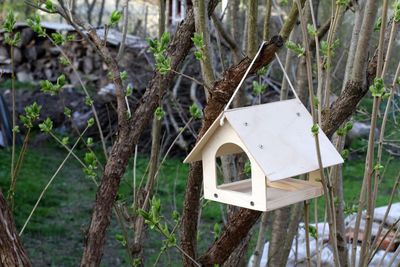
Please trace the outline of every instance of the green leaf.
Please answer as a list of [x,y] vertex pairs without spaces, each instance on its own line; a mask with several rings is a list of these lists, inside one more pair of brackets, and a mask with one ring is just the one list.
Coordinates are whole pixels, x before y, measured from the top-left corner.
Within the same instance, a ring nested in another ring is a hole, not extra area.
[[221,232],[221,228],[219,224],[217,223],[215,223],[213,228],[214,238],[215,240],[218,239],[219,236]]
[[122,17],[122,12],[117,10],[116,10],[112,12],[109,20],[109,26],[113,27],[116,26]]
[[40,113],[42,106],[38,105],[35,101],[34,103],[24,108],[25,114],[26,115],[20,115],[20,119],[24,126],[28,128],[32,128],[33,126],[33,122],[34,122],[39,119]]
[[312,238],[316,239],[318,238],[318,234],[317,230],[315,226],[309,225],[308,227],[308,231],[311,237],[314,237]]
[[375,23],[374,26],[374,31],[376,32],[380,31],[382,22],[382,18],[380,16]]
[[87,126],[89,127],[93,126],[95,122],[94,118],[89,118],[87,122]]
[[170,37],[169,32],[165,31],[162,35],[160,39],[162,49],[163,47],[165,50],[170,40]]
[[92,98],[90,96],[86,96],[85,99],[85,104],[88,106],[92,106],[94,102]]
[[202,33],[195,32],[193,37],[191,39],[193,42],[196,48],[201,49],[204,47],[204,42]]
[[202,51],[198,50],[194,52],[194,55],[196,59],[200,61],[203,60],[203,55]]
[[374,81],[373,85],[370,86],[369,89],[372,94],[373,97],[380,97],[384,96],[385,92],[385,87],[384,82],[382,78],[375,78]]
[[314,124],[311,129],[311,131],[314,136],[318,134],[319,132],[319,126],[316,124]]
[[59,88],[60,89],[65,85],[66,81],[66,79],[64,74],[60,75],[57,79],[57,85]]
[[93,138],[92,137],[88,137],[86,142],[88,147],[94,146],[93,145]]
[[341,155],[344,160],[348,159],[349,155],[350,154],[348,149],[343,149],[341,153]]
[[62,140],[62,144],[67,145],[69,142],[69,137],[64,137]]
[[70,63],[68,59],[62,56],[59,58],[59,60],[60,64],[64,66],[68,66]]
[[121,73],[120,71],[120,76],[121,80],[126,80],[128,78],[128,74],[127,71],[122,71]]
[[243,172],[246,176],[250,177],[251,175],[251,163],[248,159],[245,163],[244,167],[243,168]]
[[46,0],[45,4],[45,8],[49,11],[51,12],[55,12],[55,9],[53,4],[51,0]]
[[10,10],[7,14],[3,24],[2,27],[5,31],[9,33],[13,32],[14,27],[16,22],[16,19],[13,10]]
[[336,3],[336,5],[341,6],[347,6],[348,4],[348,0],[337,0]]
[[253,93],[257,96],[258,96],[265,92],[267,87],[265,84],[258,83],[257,81],[253,81]]
[[41,86],[41,91],[45,93],[48,93],[53,96],[58,94],[58,92],[57,87],[52,84],[49,80],[42,80],[39,82],[40,88]]
[[97,165],[96,157],[94,153],[95,152],[90,151],[85,153],[84,160],[85,164],[95,166]]
[[14,34],[6,33],[5,34],[5,43],[11,46],[12,46],[16,47],[20,42],[21,41],[21,37],[20,32],[18,32]]
[[172,217],[175,222],[178,222],[180,218],[180,215],[178,211],[174,210],[172,214]]
[[133,92],[133,88],[131,84],[128,84],[126,88],[125,95],[127,97],[131,96]]
[[27,23],[29,27],[31,27],[32,30],[37,33],[39,37],[46,37],[46,33],[45,29],[42,28],[41,23],[41,19],[39,15],[37,14],[34,15],[34,16],[29,19],[27,19]]
[[380,164],[376,164],[374,167],[375,172],[376,171],[380,171],[384,169],[384,166]]
[[393,18],[396,23],[399,22],[400,22],[400,1],[398,0],[394,3],[393,9],[394,15],[393,13]]
[[266,65],[264,66],[257,71],[257,75],[262,76],[266,75],[269,69],[269,65]]
[[43,123],[39,124],[39,127],[42,132],[47,133],[51,132],[52,128],[53,128],[53,124],[52,120],[48,117]]
[[64,36],[61,34],[56,32],[51,34],[51,38],[55,44],[60,46],[63,45],[66,40]]
[[195,119],[200,119],[202,116],[202,112],[200,108],[194,103],[189,107],[189,112],[192,118]]
[[12,130],[12,132],[17,133],[21,132],[20,131],[19,126],[15,126]]
[[71,109],[67,108],[69,107],[64,107],[64,115],[69,118],[71,118],[72,113]]
[[319,101],[318,97],[314,95],[313,98],[313,106],[316,110],[317,109],[319,105]]
[[296,54],[297,54],[298,57],[304,56],[305,54],[305,50],[302,46],[291,41],[287,41],[285,45],[286,47],[287,48],[292,51]]
[[317,35],[317,31],[315,27],[313,26],[315,25],[309,24],[308,23],[307,28],[308,34],[313,37],[315,37]]

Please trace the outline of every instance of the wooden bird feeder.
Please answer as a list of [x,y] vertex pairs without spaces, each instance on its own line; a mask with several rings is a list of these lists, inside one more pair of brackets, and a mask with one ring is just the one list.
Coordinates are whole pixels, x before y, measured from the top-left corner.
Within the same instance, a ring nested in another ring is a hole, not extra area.
[[[269,211],[298,202],[318,197],[323,194],[314,136],[310,130],[313,124],[311,115],[299,100],[293,99],[271,103],[224,111],[217,119],[193,149],[184,161],[186,163],[202,161],[203,165],[204,191],[204,198],[245,208],[263,211]],[[245,152],[251,164],[251,178],[235,182],[217,185],[216,157]],[[323,168],[343,163],[343,159],[321,129],[318,134]],[[304,174],[309,174],[309,180],[301,180],[292,178]],[[220,123],[221,118],[225,123]]]
[[[311,131],[313,123],[311,115],[298,98],[278,57],[278,61],[296,98],[294,99],[247,107],[228,110],[229,106],[262,49],[264,42],[253,60],[224,110],[198,142],[184,161],[186,163],[201,161],[203,165],[204,195],[206,199],[255,210],[264,211],[269,211],[303,201],[321,196],[323,192],[317,155],[315,139]],[[241,153],[247,154],[251,168],[251,177],[240,181],[218,185],[216,157]],[[323,132],[319,130],[318,136],[323,169],[325,168],[343,163],[343,159]],[[308,174],[308,180],[294,179],[301,174]]]

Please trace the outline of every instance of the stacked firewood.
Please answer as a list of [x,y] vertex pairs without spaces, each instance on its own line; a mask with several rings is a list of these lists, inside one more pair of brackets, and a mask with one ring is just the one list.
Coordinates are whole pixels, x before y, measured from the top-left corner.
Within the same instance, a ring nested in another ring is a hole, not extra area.
[[[98,55],[84,37],[79,35],[69,26],[65,24],[53,23],[42,23],[42,26],[50,37],[55,31],[64,34],[74,36],[74,40],[66,43],[61,49],[53,44],[49,38],[44,37],[40,37],[36,34],[25,23],[18,23],[16,29],[21,35],[21,42],[14,48],[13,59],[17,81],[31,83],[36,83],[41,80],[48,80],[54,82],[60,74],[66,74],[69,84],[76,86],[80,84],[78,76],[74,71],[74,67],[76,69],[83,80],[99,88],[107,84],[107,70],[101,61]],[[122,59],[121,65],[133,74],[132,77],[137,75],[137,68],[147,68],[151,70],[149,63],[146,58],[141,55],[146,52],[146,41],[137,37],[128,35],[126,41],[126,49],[125,58],[130,60]],[[4,43],[4,32],[0,32],[0,73],[5,77],[11,75],[11,61],[10,48]],[[110,30],[107,35],[107,42],[104,43],[111,48],[112,51],[116,56],[122,35],[117,31]],[[72,66],[64,66],[59,60],[64,57],[63,52],[73,64]],[[99,29],[99,35],[104,37],[104,29]]]

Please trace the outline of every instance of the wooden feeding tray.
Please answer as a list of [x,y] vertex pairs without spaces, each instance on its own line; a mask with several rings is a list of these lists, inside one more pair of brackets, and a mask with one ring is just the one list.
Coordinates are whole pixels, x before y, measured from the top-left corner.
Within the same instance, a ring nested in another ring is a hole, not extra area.
[[[276,182],[271,182],[267,181],[266,192],[267,211],[273,210],[296,203],[306,200],[312,199],[323,195],[323,189],[321,183],[314,182],[295,179],[291,178],[287,178]],[[251,197],[252,191],[252,184],[251,179],[246,179],[239,181],[230,183],[217,186],[218,189],[223,190],[230,191],[231,194],[240,194],[245,194]]]
[[[283,101],[224,111],[214,122],[184,161],[186,163],[202,160],[204,184],[204,198],[228,204],[261,211],[268,211],[322,195],[322,189],[320,173],[314,136],[311,131],[313,124],[311,115],[298,99]],[[221,185],[217,185],[217,171],[216,158],[237,153],[245,153],[249,160],[251,169],[251,179]],[[342,158],[325,134],[320,130],[318,135],[321,157],[321,164],[324,169],[344,162]],[[292,178],[303,174],[308,176],[307,181]]]

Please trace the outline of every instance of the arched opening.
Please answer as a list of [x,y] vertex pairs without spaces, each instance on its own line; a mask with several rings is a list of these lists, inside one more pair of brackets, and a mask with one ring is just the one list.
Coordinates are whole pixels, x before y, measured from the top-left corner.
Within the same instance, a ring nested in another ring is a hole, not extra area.
[[[216,162],[216,166],[217,188],[251,194],[252,192],[251,183],[247,182],[252,178],[251,169],[251,164],[249,159],[247,155],[240,146],[232,143],[226,143],[220,147],[217,151],[215,158]],[[245,188],[243,188],[244,182],[242,181],[247,181]]]

